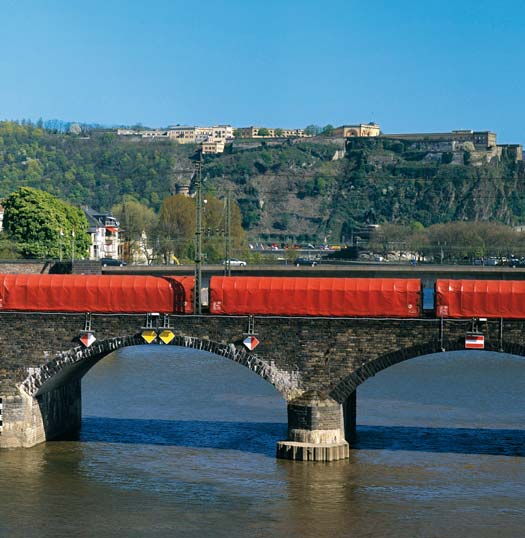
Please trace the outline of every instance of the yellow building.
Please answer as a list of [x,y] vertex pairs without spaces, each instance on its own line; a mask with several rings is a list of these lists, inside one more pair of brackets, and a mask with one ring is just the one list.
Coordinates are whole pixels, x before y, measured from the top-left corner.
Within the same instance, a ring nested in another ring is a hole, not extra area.
[[211,142],[207,141],[206,142],[202,142],[201,147],[202,154],[216,154],[224,152],[225,145],[224,141],[215,141]]
[[[235,130],[237,138],[302,138],[310,136],[305,133],[303,129],[292,129],[270,128],[249,126],[249,127],[238,128]],[[260,131],[264,129],[267,134],[261,135]]]
[[178,142],[182,144],[191,143],[195,143],[196,134],[195,133],[195,127],[176,127],[168,129],[169,138]]
[[168,138],[181,144],[197,144],[205,142],[224,142],[234,139],[232,125],[217,125],[208,127],[182,126],[171,127],[165,130],[153,129],[138,130],[126,129],[117,129],[117,135],[122,136],[134,136],[149,139]]
[[349,125],[345,125],[338,127],[333,130],[333,136],[346,138],[351,137],[375,137],[380,135],[380,126],[373,122],[365,124]]
[[233,131],[233,127],[229,125],[215,125],[217,126],[203,127],[180,127],[170,128],[168,131],[170,138],[182,143],[224,142],[234,139]]

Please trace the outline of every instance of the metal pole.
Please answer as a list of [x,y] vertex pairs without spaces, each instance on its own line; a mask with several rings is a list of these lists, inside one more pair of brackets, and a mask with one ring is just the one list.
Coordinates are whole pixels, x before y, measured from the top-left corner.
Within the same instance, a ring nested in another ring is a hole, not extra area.
[[199,160],[195,162],[196,176],[196,219],[195,242],[195,276],[194,299],[194,314],[199,316],[202,312],[201,297],[202,267],[202,191],[202,178],[201,174],[202,168],[202,152],[199,156]]
[[224,272],[225,276],[231,276],[231,199],[230,192],[229,190],[226,197],[225,218],[225,261]]
[[502,352],[503,352],[503,318],[500,318],[500,332],[499,351]]

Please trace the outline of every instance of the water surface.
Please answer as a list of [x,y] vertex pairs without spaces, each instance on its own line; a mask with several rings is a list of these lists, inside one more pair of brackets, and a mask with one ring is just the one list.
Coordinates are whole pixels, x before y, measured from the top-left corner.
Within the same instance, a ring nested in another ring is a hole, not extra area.
[[275,389],[241,366],[207,353],[169,347],[139,346],[108,356],[89,372],[83,383],[84,426],[79,440],[52,442],[30,449],[11,450],[0,452],[0,537],[166,537],[170,536],[251,537],[417,537],[521,537],[525,523],[525,359],[479,352],[447,353],[412,360],[389,369],[363,384],[358,391],[358,441],[348,461],[325,464],[281,461],[274,458],[276,440],[286,439],[286,405]]

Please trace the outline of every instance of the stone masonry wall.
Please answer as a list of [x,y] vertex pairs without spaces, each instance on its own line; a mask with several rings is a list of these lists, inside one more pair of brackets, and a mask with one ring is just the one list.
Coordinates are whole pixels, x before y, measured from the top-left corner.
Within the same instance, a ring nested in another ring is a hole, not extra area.
[[74,380],[36,398],[24,394],[12,395],[3,398],[3,421],[4,425],[0,437],[0,447],[4,448],[17,447],[30,447],[43,442],[48,439],[56,438],[79,430],[81,423],[81,391],[80,380]]
[[31,261],[25,260],[15,260],[11,261],[0,261],[0,274],[29,274],[36,273],[47,272],[50,264],[40,260]]
[[[261,343],[251,355],[259,357],[279,371],[295,376],[299,390],[295,397],[308,390],[315,390],[331,396],[342,404],[358,384],[382,369],[406,359],[446,349],[463,349],[464,334],[472,327],[469,321],[444,321],[442,336],[438,319],[399,320],[395,319],[350,319],[254,317],[254,328]],[[0,313],[0,396],[18,393],[15,385],[26,379],[29,368],[39,368],[59,353],[79,346],[78,337],[84,328],[85,315],[76,314],[46,314]],[[210,316],[170,316],[170,323],[175,334],[214,342],[225,346],[233,344],[237,350],[244,350],[242,342],[248,329],[248,317]],[[522,355],[525,344],[525,324],[521,321],[505,321],[503,325],[503,341],[500,343],[500,322],[491,321],[478,327],[485,333],[487,349],[501,350]],[[99,342],[105,339],[137,334],[146,323],[146,317],[142,315],[92,315],[92,328]],[[344,380],[356,375],[346,389],[341,388]]]

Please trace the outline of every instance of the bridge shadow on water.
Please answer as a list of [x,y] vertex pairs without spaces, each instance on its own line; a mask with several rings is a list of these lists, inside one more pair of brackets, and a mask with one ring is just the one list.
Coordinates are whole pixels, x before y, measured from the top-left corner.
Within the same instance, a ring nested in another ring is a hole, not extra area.
[[216,421],[140,419],[111,418],[87,416],[82,418],[82,429],[79,436],[79,441],[88,443],[92,442],[172,446],[233,450],[270,455],[275,454],[277,440],[287,439],[287,427],[286,423],[222,422]]
[[519,457],[525,456],[525,430],[505,429],[449,428],[438,428],[391,426],[364,426],[358,426],[357,441],[352,448],[359,450],[419,451],[424,452],[506,456]]
[[[86,443],[113,443],[221,449],[255,453],[271,456],[275,454],[276,442],[287,438],[287,426],[283,423],[160,420],[112,418],[87,416],[83,418],[79,441]],[[525,430],[505,429],[447,428],[406,427],[402,426],[364,426],[358,426],[357,440],[353,445],[352,450],[418,451],[423,452],[486,455],[521,457],[525,456]]]

